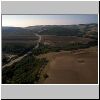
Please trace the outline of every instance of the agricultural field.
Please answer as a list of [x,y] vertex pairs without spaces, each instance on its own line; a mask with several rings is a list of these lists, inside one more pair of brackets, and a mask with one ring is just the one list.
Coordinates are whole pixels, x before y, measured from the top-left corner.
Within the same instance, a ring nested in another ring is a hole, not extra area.
[[[9,45],[11,50],[11,46],[13,48],[14,46],[15,49],[20,49],[20,47],[26,47],[27,48],[35,45],[37,38],[37,37],[31,35],[27,36],[18,36],[14,35],[16,36],[6,36],[2,38],[2,42],[3,52],[8,52],[8,53],[11,51],[7,51],[7,47],[9,50]],[[19,48],[17,48],[17,47],[18,47]]]
[[81,43],[86,44],[91,41],[93,40],[89,38],[80,37],[72,36],[57,36],[53,35],[55,36],[49,35],[43,35],[41,36],[42,38],[41,42],[44,44],[50,45],[53,46],[62,46],[73,43]]

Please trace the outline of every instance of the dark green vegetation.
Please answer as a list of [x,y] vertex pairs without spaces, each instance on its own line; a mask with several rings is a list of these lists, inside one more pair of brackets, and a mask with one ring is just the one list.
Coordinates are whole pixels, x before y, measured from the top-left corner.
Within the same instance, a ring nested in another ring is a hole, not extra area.
[[28,84],[37,83],[39,79],[40,75],[39,77],[40,73],[39,75],[40,72],[39,72],[41,68],[43,69],[45,65],[46,65],[48,61],[44,58],[40,59],[38,59],[31,55],[28,55],[28,56],[24,58],[20,61],[18,63],[14,64],[11,66],[4,68],[3,67],[2,76],[2,83],[11,84]]
[[15,54],[19,56],[20,56],[26,53],[31,50],[34,46],[36,44],[32,45],[27,45],[24,43],[21,44],[20,42],[20,44],[14,43],[15,44],[11,43],[7,43],[3,45],[2,49],[4,53]]

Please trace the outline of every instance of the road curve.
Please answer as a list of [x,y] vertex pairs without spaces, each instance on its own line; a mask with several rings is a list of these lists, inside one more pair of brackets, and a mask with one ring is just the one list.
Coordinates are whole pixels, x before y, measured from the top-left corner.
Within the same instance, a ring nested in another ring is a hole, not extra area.
[[40,35],[36,33],[35,32],[35,36],[37,36],[39,38],[35,47],[33,48],[36,49],[40,46],[39,45],[40,41],[41,43],[41,35]]

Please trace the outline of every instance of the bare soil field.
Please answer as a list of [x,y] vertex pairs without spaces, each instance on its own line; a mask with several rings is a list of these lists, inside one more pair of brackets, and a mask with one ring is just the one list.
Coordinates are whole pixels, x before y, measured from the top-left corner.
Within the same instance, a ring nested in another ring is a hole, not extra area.
[[48,76],[48,78],[46,78],[46,80],[41,83],[46,84],[94,84],[98,83],[98,51],[97,47],[91,47],[91,48],[76,50],[72,51],[68,51],[54,52],[46,54],[41,55],[38,57],[46,57],[49,61],[48,65],[46,67],[46,72]]

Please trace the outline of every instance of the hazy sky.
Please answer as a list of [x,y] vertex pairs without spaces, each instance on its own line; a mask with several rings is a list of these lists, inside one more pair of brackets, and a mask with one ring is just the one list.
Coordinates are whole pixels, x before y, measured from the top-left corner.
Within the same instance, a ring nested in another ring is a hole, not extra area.
[[97,23],[98,21],[98,16],[96,15],[2,15],[2,26],[11,26],[20,27],[24,27],[38,25],[65,25],[78,24],[82,24],[93,23]]

